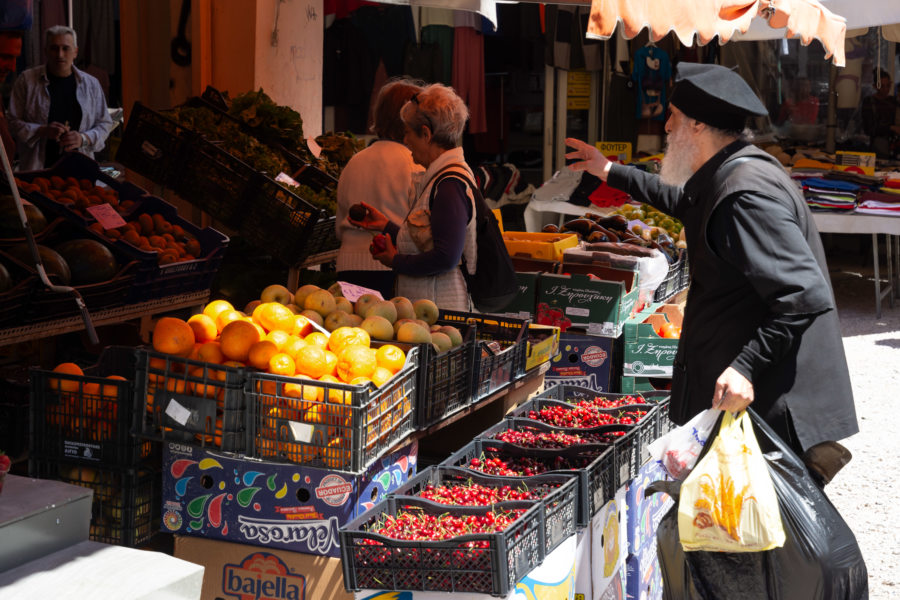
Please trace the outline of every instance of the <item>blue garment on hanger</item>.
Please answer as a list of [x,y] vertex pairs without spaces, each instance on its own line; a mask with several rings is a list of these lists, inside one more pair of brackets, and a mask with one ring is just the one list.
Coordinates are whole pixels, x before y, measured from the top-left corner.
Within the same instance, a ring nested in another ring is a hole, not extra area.
[[[667,103],[667,86],[672,76],[670,59],[667,53],[658,47],[650,45],[646,45],[636,50],[634,58],[634,68],[632,72],[632,78],[636,84],[637,94],[636,119],[665,120]],[[654,107],[658,100],[659,108]],[[659,67],[653,69],[651,64]]]

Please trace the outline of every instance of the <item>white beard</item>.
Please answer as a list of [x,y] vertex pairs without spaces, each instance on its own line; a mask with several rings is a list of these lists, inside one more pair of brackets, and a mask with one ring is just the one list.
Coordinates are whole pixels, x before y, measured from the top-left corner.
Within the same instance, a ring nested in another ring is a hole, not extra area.
[[697,146],[689,136],[687,128],[679,127],[667,136],[667,139],[660,171],[660,179],[664,184],[682,187],[695,172],[693,164],[694,159],[697,155]]

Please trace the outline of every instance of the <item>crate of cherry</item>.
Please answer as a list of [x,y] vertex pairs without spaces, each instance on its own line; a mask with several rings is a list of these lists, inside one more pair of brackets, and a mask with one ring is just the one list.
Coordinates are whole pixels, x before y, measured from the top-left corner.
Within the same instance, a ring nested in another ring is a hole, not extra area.
[[598,395],[592,400],[583,400],[573,403],[536,397],[521,405],[509,413],[509,417],[519,417],[576,432],[580,429],[591,429],[606,426],[615,426],[620,428],[616,460],[619,477],[617,485],[623,485],[637,474],[639,468],[649,456],[648,446],[655,438],[657,430],[657,413],[655,405],[648,404],[644,401],[636,404],[621,404],[614,406],[618,402],[628,402],[627,396],[614,399]]
[[340,529],[342,563],[345,587],[352,591],[366,589],[475,593],[504,597],[515,587],[516,583],[544,560],[543,515],[541,504],[525,501],[509,501],[487,506],[450,506],[408,496],[392,496]]
[[[630,441],[634,436],[627,426],[617,425],[608,425],[587,429],[570,428],[564,429],[533,420],[514,417],[509,417],[476,436],[476,440],[499,441],[519,448],[541,450],[581,450],[598,455],[602,460],[593,461],[583,469],[585,516],[592,517],[600,511],[605,503],[614,496],[621,479],[620,472],[624,475],[630,475]],[[605,452],[612,447],[613,452]]]
[[243,452],[247,446],[248,426],[248,410],[243,388],[246,380],[245,367],[205,362],[139,348],[137,354],[134,401],[135,407],[134,420],[136,434],[146,439],[187,444],[234,452]]
[[615,449],[613,444],[589,444],[558,449],[539,449],[478,437],[449,457],[442,464],[492,476],[509,477],[529,477],[545,474],[575,475],[578,479],[579,493],[576,520],[577,527],[585,527],[609,498],[604,487],[602,471],[615,469]]
[[439,317],[451,324],[467,324],[476,326],[476,340],[474,361],[472,403],[476,402],[504,388],[525,372],[527,353],[527,332],[530,321],[493,315],[442,310]]
[[389,448],[413,431],[418,369],[418,347],[413,347],[407,352],[404,366],[379,388],[370,383],[358,384],[335,383],[250,371],[245,392],[250,407],[252,428],[247,455],[256,457],[347,471],[358,472],[366,468]]
[[547,474],[528,477],[503,477],[477,473],[456,467],[432,466],[396,490],[394,494],[423,498],[441,504],[461,506],[488,506],[507,501],[530,501],[542,504],[544,515],[544,527],[545,555],[549,555],[559,544],[576,532],[576,525],[579,491],[577,478],[570,474]]
[[152,454],[153,443],[131,436],[136,359],[134,348],[111,346],[104,349],[95,365],[83,369],[73,362],[61,363],[53,370],[31,369],[30,374],[31,422],[30,455],[35,458],[48,461],[63,459],[85,464],[126,467],[135,465]]

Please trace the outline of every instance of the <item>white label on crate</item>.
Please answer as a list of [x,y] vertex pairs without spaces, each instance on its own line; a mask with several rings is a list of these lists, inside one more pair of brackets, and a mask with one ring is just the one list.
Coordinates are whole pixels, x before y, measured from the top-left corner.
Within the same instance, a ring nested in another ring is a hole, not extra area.
[[295,187],[299,187],[300,184],[295,180],[284,172],[280,172],[275,178],[275,182],[283,183]]
[[314,157],[319,158],[322,151],[322,149],[319,145],[315,140],[316,139],[311,137],[307,139],[307,144],[310,151]]
[[614,337],[616,332],[615,324],[611,322],[606,322],[600,323],[592,322],[588,324],[588,334],[595,335],[600,335],[610,337]]
[[191,415],[191,411],[180,404],[174,399],[171,399],[166,407],[165,414],[172,418],[176,422],[183,426],[187,423]]
[[593,507],[602,507],[606,502],[604,490],[601,483],[601,486],[596,489],[593,494]]
[[356,302],[363,294],[372,294],[383,300],[381,293],[375,290],[347,282],[339,281],[338,283],[340,287],[342,296],[352,302]]
[[68,458],[77,458],[98,461],[102,459],[101,450],[100,444],[87,443],[69,440],[63,440],[64,448],[64,455]]
[[116,210],[108,203],[105,203],[87,207],[87,211],[98,221],[105,230],[117,228],[126,224],[126,222]]
[[620,481],[630,481],[630,462],[625,462],[620,467]]
[[580,308],[569,306],[565,308],[565,314],[580,317],[590,317],[590,309],[586,308]]
[[288,423],[295,441],[299,442],[308,443],[310,442],[313,434],[314,428],[312,425],[300,422],[288,421]]

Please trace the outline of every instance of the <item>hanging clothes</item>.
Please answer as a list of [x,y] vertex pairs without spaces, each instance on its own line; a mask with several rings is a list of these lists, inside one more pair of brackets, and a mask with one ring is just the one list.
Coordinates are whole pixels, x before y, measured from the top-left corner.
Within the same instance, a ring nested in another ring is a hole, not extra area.
[[654,45],[646,45],[636,50],[632,78],[637,88],[636,119],[666,120],[667,94],[667,87],[672,75],[671,63],[667,53]]
[[590,7],[558,6],[545,6],[546,46],[545,64],[566,70],[585,69],[590,71],[603,70],[603,43],[595,40],[586,40],[584,36],[590,12]]
[[469,109],[469,120],[468,131],[472,134],[487,132],[484,60],[484,36],[477,30],[471,27],[454,27],[454,45],[452,69],[452,86],[467,105]]

